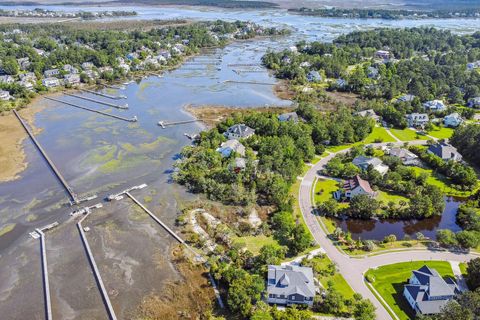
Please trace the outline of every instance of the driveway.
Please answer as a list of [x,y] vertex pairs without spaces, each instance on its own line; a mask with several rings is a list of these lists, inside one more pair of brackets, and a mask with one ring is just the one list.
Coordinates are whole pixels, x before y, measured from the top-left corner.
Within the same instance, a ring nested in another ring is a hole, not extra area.
[[[307,226],[312,234],[315,240],[325,251],[328,257],[338,265],[339,271],[355,292],[359,293],[365,298],[369,299],[376,306],[377,319],[385,320],[392,318],[383,306],[370,291],[364,281],[364,273],[369,269],[384,265],[400,262],[424,260],[437,260],[465,262],[478,256],[471,254],[460,254],[441,251],[419,250],[414,250],[386,253],[362,258],[356,257],[351,257],[339,251],[327,237],[327,234],[323,231],[317,218],[313,213],[312,195],[313,189],[313,184],[317,176],[317,172],[323,169],[328,162],[337,154],[346,152],[350,149],[346,149],[336,153],[332,153],[315,164],[306,174],[302,180],[299,192],[299,205]],[[426,144],[426,141],[413,141],[409,144]],[[386,143],[372,144],[376,147],[386,145]],[[403,142],[392,143],[398,146],[402,146]]]

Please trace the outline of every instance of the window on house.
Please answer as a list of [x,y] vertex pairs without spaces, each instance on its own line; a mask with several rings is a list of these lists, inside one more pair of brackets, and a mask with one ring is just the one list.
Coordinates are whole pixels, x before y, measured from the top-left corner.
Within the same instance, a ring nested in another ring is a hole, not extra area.
[[295,296],[291,296],[291,300],[295,300]]

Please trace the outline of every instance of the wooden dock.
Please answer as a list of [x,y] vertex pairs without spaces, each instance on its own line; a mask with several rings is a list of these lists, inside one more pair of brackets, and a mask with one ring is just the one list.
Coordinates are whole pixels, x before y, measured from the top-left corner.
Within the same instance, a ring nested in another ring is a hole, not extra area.
[[81,89],[81,91],[82,91],[97,95],[107,98],[115,100],[124,99],[128,98],[125,95],[115,96],[107,94],[106,94],[99,92],[87,89]]
[[115,104],[107,102],[92,98],[79,95],[76,94],[66,93],[67,92],[63,93],[68,96],[69,96],[81,99],[99,104],[115,108],[120,109],[128,109],[128,104],[121,105],[119,104]]
[[260,66],[257,62],[256,64],[228,64],[229,67],[260,67],[261,65]]
[[46,252],[45,233],[40,229],[36,229],[36,232],[40,235],[41,258],[42,265],[43,283],[44,290],[45,310],[45,316],[46,320],[52,320],[52,314],[51,299],[49,283],[48,269]]
[[201,119],[191,119],[193,120],[175,121],[173,122],[159,121],[158,124],[160,126],[164,129],[166,129],[167,126],[172,126],[177,125],[190,123],[202,121]]
[[33,142],[57,177],[71,198],[73,203],[78,203],[78,198],[76,194],[66,181],[53,162],[49,157],[46,152],[37,140],[32,132],[24,120],[19,115],[15,109],[13,111],[15,115],[22,125],[30,137]]
[[77,227],[80,233],[81,238],[84,245],[85,250],[90,263],[98,286],[108,313],[110,320],[117,320],[117,318],[110,300],[106,289],[104,285],[103,281],[96,263],[90,247],[83,228],[82,223],[89,215],[91,213],[87,213],[77,224]]
[[276,83],[263,82],[249,81],[240,81],[230,80],[226,80],[222,82],[225,83],[229,83],[242,84],[246,84],[263,85],[276,85]]
[[72,103],[58,99],[49,97],[43,97],[46,99],[57,102],[65,104],[71,106],[100,114],[117,119],[129,122],[136,122],[138,117],[134,116],[133,118],[127,118],[115,115],[110,114],[105,112],[93,109],[83,106]]

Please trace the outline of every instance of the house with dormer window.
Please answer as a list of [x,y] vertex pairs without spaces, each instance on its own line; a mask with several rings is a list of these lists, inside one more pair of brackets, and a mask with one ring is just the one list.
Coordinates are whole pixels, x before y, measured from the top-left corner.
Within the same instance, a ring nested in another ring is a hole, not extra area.
[[269,265],[268,268],[267,291],[267,302],[271,304],[288,305],[300,304],[312,306],[315,294],[315,287],[312,267],[306,267],[287,265],[283,266]]

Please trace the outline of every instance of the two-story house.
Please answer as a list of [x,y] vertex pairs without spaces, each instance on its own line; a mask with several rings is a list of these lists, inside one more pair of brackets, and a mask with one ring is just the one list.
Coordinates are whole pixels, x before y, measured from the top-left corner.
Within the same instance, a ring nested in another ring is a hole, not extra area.
[[368,181],[361,179],[358,175],[353,178],[345,181],[342,189],[336,191],[333,195],[336,200],[340,200],[343,196],[344,198],[351,199],[356,196],[361,195],[367,195],[373,198],[377,195],[372,189]]
[[375,158],[363,156],[358,156],[353,159],[352,163],[363,171],[367,170],[369,166],[372,166],[374,170],[378,172],[382,175],[384,175],[389,169],[389,167],[383,164],[383,163],[379,158]]
[[462,155],[458,152],[456,148],[446,142],[439,142],[439,143],[432,145],[430,145],[427,151],[427,152],[435,155],[441,158],[446,161],[452,160],[455,161],[461,161],[462,159]]
[[236,124],[227,129],[227,130],[224,134],[229,140],[234,139],[244,139],[249,137],[255,134],[255,130],[249,127],[244,124]]
[[413,114],[408,114],[406,117],[407,122],[409,127],[423,127],[429,122],[429,118],[427,114],[411,113]]
[[445,281],[436,270],[424,265],[423,267],[412,272],[412,275],[408,282],[404,287],[403,295],[406,299],[411,307],[417,314],[426,315],[439,314],[442,310],[442,308],[460,292],[458,287],[454,280],[450,279]]
[[271,304],[289,305],[302,304],[312,306],[315,294],[315,287],[312,268],[308,267],[286,265],[284,266],[268,265],[267,286],[267,302]]

